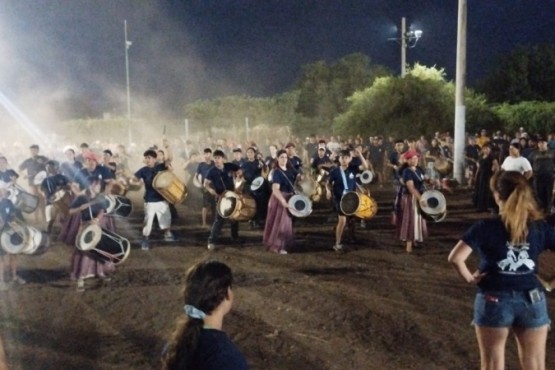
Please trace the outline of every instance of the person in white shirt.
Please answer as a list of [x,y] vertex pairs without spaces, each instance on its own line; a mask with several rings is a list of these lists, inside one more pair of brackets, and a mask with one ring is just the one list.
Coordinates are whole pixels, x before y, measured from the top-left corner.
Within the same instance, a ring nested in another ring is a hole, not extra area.
[[520,155],[520,143],[511,143],[509,147],[509,156],[505,158],[501,166],[502,169],[506,171],[516,171],[520,173],[526,177],[526,179],[530,179],[532,176],[532,167],[529,161],[524,157]]

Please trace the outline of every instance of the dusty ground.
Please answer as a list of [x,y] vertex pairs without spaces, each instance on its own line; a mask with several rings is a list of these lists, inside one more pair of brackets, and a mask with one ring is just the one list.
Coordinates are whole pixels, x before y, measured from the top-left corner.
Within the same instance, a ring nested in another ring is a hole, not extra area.
[[[10,366],[14,369],[153,369],[159,368],[159,354],[176,317],[182,314],[180,291],[184,269],[199,259],[212,258],[222,260],[232,267],[236,280],[236,305],[225,323],[225,329],[246,356],[252,369],[478,369],[479,359],[473,330],[470,325],[473,288],[461,283],[446,261],[448,253],[465,228],[477,217],[485,216],[470,212],[469,193],[461,190],[448,195],[448,217],[444,222],[431,225],[429,239],[411,255],[406,254],[394,235],[389,216],[391,189],[373,191],[381,210],[365,229],[358,229],[358,241],[347,254],[337,254],[330,249],[333,243],[333,222],[328,220],[329,213],[323,205],[317,206],[313,215],[296,223],[298,246],[294,253],[284,256],[267,253],[261,245],[261,232],[248,230],[247,224],[241,224],[241,235],[246,238],[243,246],[229,245],[212,253],[206,250],[207,231],[199,228],[199,211],[193,195],[179,209],[181,218],[175,222],[178,242],[171,244],[159,242],[150,252],[142,252],[137,245],[141,221],[140,200],[135,193],[134,199],[137,209],[129,220],[119,222],[120,233],[135,242],[129,259],[119,267],[107,285],[87,280],[87,292],[77,293],[68,276],[70,248],[55,242],[43,256],[20,256],[21,274],[29,283],[0,294],[0,328]],[[517,369],[516,350],[512,341],[508,350],[508,369]],[[548,256],[541,262],[545,271],[555,274],[555,258]],[[555,368],[555,350],[550,339],[548,345],[548,368]],[[550,312],[554,318],[555,303],[550,297]]]

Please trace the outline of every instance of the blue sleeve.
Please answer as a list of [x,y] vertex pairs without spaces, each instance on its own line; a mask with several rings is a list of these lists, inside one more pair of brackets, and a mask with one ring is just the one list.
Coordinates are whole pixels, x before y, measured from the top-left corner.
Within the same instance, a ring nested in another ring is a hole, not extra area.
[[135,172],[134,177],[136,177],[138,179],[143,179],[144,175],[143,177],[143,168],[139,169],[139,170]]
[[463,235],[461,239],[464,242],[474,250],[474,251],[479,250],[484,239],[483,234],[484,225],[484,221],[479,221],[470,227]]

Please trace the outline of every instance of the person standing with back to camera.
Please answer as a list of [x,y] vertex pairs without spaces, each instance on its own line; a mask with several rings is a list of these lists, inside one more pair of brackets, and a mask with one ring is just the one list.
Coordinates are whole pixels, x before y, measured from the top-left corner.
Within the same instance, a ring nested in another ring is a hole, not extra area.
[[[480,351],[481,370],[498,370],[505,369],[505,350],[506,342],[511,331],[515,334],[521,368],[528,370],[545,370],[546,343],[550,322],[548,315],[545,294],[542,282],[537,275],[539,254],[548,249],[555,250],[555,229],[544,220],[535,200],[530,186],[525,176],[515,171],[499,171],[492,178],[490,184],[495,200],[499,207],[499,217],[479,221],[466,231],[460,241],[455,245],[448,258],[457,272],[465,281],[478,287],[474,303],[474,313],[473,322]],[[465,262],[473,251],[478,253],[480,258],[478,270],[472,274]]]
[[249,370],[248,365],[244,357],[222,329],[224,317],[230,312],[234,299],[232,288],[233,279],[231,269],[225,264],[215,261],[205,261],[196,264],[187,271],[183,293],[184,301],[184,313],[179,318],[170,340],[162,353],[162,370]]

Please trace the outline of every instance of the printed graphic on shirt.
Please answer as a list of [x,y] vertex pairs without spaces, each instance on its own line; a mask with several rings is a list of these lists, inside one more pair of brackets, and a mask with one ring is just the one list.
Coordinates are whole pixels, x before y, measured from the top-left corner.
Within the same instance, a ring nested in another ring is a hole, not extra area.
[[524,243],[520,245],[516,246],[513,245],[509,242],[506,243],[508,249],[506,258],[498,262],[497,264],[500,269],[500,273],[505,274],[512,274],[516,275],[521,274],[528,274],[533,272],[535,265],[534,261],[530,257],[528,251],[530,248],[529,243]]

